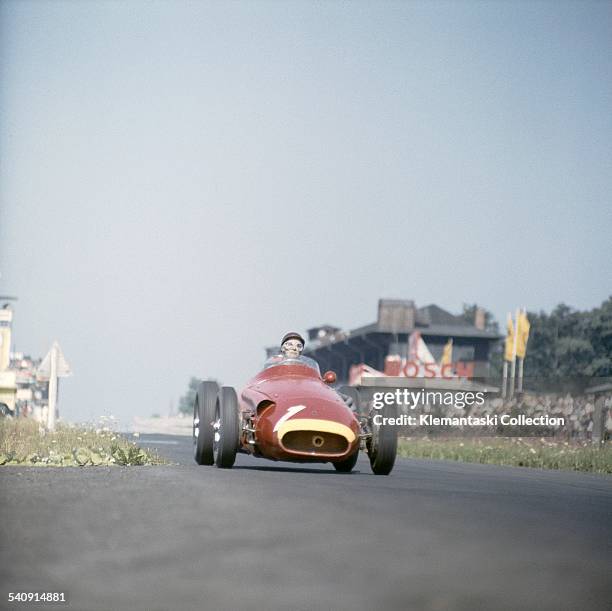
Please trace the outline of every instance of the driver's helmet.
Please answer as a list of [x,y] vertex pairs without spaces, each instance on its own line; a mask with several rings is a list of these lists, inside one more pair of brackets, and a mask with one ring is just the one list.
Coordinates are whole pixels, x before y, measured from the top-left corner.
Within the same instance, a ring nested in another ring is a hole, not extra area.
[[302,350],[306,342],[305,341],[304,339],[299,333],[295,332],[290,332],[286,334],[282,337],[281,344],[281,349],[285,343],[286,342],[291,339],[294,339],[299,341],[302,345]]
[[290,358],[292,359],[299,358],[304,348],[304,340],[299,333],[292,332],[285,334],[281,341],[281,352],[285,358]]

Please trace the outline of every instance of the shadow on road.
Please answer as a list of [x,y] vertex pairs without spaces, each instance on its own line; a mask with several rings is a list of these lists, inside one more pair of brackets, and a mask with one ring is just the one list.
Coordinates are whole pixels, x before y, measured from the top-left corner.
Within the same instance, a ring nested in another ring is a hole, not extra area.
[[350,473],[340,473],[332,469],[330,470],[319,469],[301,468],[280,467],[258,466],[253,466],[235,465],[232,469],[237,470],[266,471],[271,472],[279,472],[294,473],[335,475],[340,476],[345,475],[354,475],[360,473],[357,471]]

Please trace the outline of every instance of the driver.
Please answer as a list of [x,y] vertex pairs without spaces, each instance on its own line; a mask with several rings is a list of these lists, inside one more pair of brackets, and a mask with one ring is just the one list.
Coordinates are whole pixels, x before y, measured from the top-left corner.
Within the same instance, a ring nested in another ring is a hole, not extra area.
[[305,341],[299,333],[293,332],[289,332],[282,337],[281,344],[281,352],[285,358],[298,358],[303,350],[304,349]]
[[[286,359],[297,359],[314,362],[307,357],[302,357],[301,354],[304,348],[305,342],[304,338],[298,332],[289,332],[282,337],[281,344],[281,354],[269,358],[263,367],[269,367],[278,364]],[[348,407],[358,416],[358,410],[351,396],[337,391],[340,396]],[[318,372],[318,366],[315,365],[317,370]]]
[[282,337],[280,349],[280,354],[268,358],[264,365],[264,368],[270,367],[279,364],[287,359],[298,359],[303,360],[307,357],[301,357],[301,352],[303,351],[305,342],[301,335],[295,332],[289,332]]

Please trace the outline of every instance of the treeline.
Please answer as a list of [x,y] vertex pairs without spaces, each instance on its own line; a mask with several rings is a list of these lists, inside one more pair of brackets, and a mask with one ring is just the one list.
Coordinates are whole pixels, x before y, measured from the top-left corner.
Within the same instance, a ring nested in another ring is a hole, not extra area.
[[560,379],[578,377],[605,377],[612,376],[612,297],[609,297],[601,306],[589,311],[579,311],[561,303],[549,314],[542,312],[529,312],[528,317],[531,323],[531,328],[524,368],[526,377]]
[[[194,404],[198,387],[202,380],[199,378],[192,376],[189,381],[188,388],[185,394],[179,398],[178,411],[183,414],[192,415],[194,410]],[[206,378],[207,381],[215,381],[219,386],[223,385],[219,381],[213,378]]]
[[184,395],[180,397],[178,405],[178,412],[185,414],[192,414],[194,409],[194,405],[197,389],[200,383],[200,379],[196,377],[192,376],[189,381],[187,392]]
[[[598,307],[588,311],[580,311],[564,304],[557,305],[550,313],[529,311],[528,316],[531,326],[524,367],[524,372],[527,389],[539,389],[580,390],[592,383],[592,378],[601,378],[612,377],[612,295]],[[491,373],[493,378],[501,377],[503,341],[499,343],[492,356]],[[487,312],[487,327],[497,330],[498,326],[491,314]],[[464,310],[466,320],[472,315],[473,307],[465,305]]]

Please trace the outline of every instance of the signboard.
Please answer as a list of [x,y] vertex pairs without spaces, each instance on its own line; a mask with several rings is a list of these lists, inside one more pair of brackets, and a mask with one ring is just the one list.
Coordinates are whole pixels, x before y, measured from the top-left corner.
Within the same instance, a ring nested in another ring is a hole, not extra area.
[[58,377],[67,377],[72,375],[72,371],[70,366],[66,360],[58,343],[59,342],[54,342],[51,348],[40,364],[37,370],[37,378],[43,380],[49,380],[51,375],[52,363],[52,355],[54,350],[56,350],[56,368],[55,375]]

